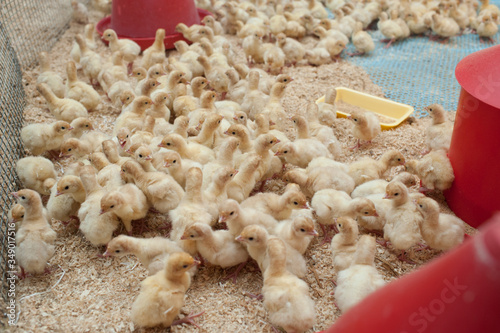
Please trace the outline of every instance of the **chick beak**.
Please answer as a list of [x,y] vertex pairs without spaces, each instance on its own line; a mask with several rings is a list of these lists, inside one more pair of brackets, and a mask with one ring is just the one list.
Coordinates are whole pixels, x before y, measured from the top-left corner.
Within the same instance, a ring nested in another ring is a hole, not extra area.
[[379,214],[376,212],[371,215],[374,217],[379,217]]
[[281,141],[282,140],[276,139],[276,144],[280,143]]
[[194,260],[193,265],[193,266],[197,266],[201,264],[201,261],[197,260]]
[[350,115],[346,117],[349,119],[352,120],[352,116]]
[[274,121],[270,120],[269,123],[270,127],[271,126],[277,125],[276,124]]
[[339,233],[339,230],[337,226],[337,223],[335,223],[334,222],[333,227],[335,233]]
[[57,197],[64,194],[65,193],[62,193],[58,191],[57,190],[55,197]]
[[278,156],[282,155],[283,154],[279,151],[278,151],[273,155]]
[[157,147],[165,147],[165,145],[161,143],[157,145],[159,146]]
[[294,81],[294,79],[292,78],[290,78],[289,81],[290,82]]
[[152,157],[148,155],[148,156],[145,157],[146,162],[147,161],[152,160]]
[[107,212],[105,210],[101,209],[100,211],[100,215],[104,214],[105,213]]
[[244,242],[244,238],[240,235],[239,236],[235,238],[235,240],[240,242]]
[[171,166],[172,165],[168,162],[165,162],[164,165],[164,167],[168,167],[167,168]]
[[70,126],[68,129],[69,130],[73,130],[75,128]]
[[180,239],[181,240],[186,240],[187,238],[187,236],[186,235],[182,235]]
[[125,140],[119,140],[119,142],[122,149],[125,145],[127,141]]
[[318,232],[315,230],[310,231],[312,232],[308,232],[308,235],[314,236],[318,236]]
[[60,158],[64,157],[65,156],[63,152],[60,152],[59,157]]
[[221,223],[223,223],[227,221],[228,216],[226,215],[220,215],[219,218],[218,222]]
[[227,130],[222,134],[229,135],[229,132]]
[[110,254],[107,250],[102,254],[103,257],[107,257],[111,256],[111,252]]
[[388,194],[387,194],[382,198],[385,199],[390,199],[393,197],[391,196]]
[[403,162],[400,162],[400,165],[405,165],[405,161],[401,161]]
[[11,194],[14,198],[18,199],[19,197],[18,193],[16,192],[12,192]]
[[236,121],[238,121],[238,117],[237,116],[233,116],[233,120]]
[[307,202],[301,206],[301,209],[310,209],[310,208]]

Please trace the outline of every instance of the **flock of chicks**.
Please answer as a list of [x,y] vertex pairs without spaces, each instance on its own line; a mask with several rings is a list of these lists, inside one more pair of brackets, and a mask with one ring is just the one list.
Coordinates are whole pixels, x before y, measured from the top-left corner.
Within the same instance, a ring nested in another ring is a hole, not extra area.
[[[358,239],[360,226],[368,233],[381,234],[406,261],[405,251],[424,240],[430,248],[447,251],[463,241],[465,224],[456,217],[440,213],[438,204],[422,193],[448,189],[455,178],[447,154],[453,125],[445,120],[445,111],[437,103],[428,107],[434,123],[426,130],[426,151],[420,160],[407,161],[398,150],[389,150],[378,160],[364,158],[347,165],[336,161],[342,149],[332,129],[336,116],[335,89],[328,89],[323,103],[309,105],[306,116],[287,116],[281,103],[284,92],[292,77],[282,74],[276,77],[236,62],[231,46],[222,33],[237,33],[243,38],[242,46],[250,62],[265,62],[271,71],[284,66],[274,55],[284,53],[287,62],[294,63],[302,59],[295,54],[303,45],[290,38],[294,21],[303,29],[324,35],[313,53],[323,44],[331,60],[333,47],[327,42],[348,17],[365,26],[397,1],[342,4],[337,13],[351,13],[336,21],[324,21],[321,3],[296,1],[282,5],[270,0],[265,4],[211,2],[210,10],[221,15],[220,22],[208,15],[204,20],[205,26],[176,26],[193,44],[175,42],[180,58],[165,56],[163,28],[157,31],[155,43],[140,55],[140,47],[130,40],[118,39],[114,30],[106,30],[103,36],[113,54],[108,60],[96,53],[93,24],[85,26],[85,36],[77,35],[67,65],[67,81],[51,70],[46,52],[40,55],[41,70],[37,86],[56,122],[25,125],[21,134],[25,146],[34,155],[17,161],[17,173],[25,188],[13,194],[18,202],[9,213],[11,221],[18,221],[16,254],[22,277],[47,271],[47,263],[54,253],[55,234],[49,222],[54,219],[66,224],[75,219],[84,237],[95,246],[107,246],[104,256],[135,254],[149,272],[132,307],[131,319],[138,326],[147,327],[192,322],[193,315],[176,321],[200,259],[224,268],[240,265],[230,277],[234,279],[250,258],[255,259],[264,279],[262,295],[271,322],[289,332],[305,332],[314,325],[315,312],[308,286],[302,279],[307,271],[304,254],[320,225],[326,243],[331,227],[338,232],[330,242],[338,278],[335,295],[338,307],[344,312],[385,283],[374,266],[375,238],[367,233]],[[93,129],[87,113],[103,102],[97,86],[121,112],[115,122],[112,136]],[[353,149],[362,149],[361,140],[370,141],[380,133],[380,122],[376,115],[368,111],[352,111],[353,135],[359,141]],[[149,211],[169,216],[170,237],[141,238],[131,237],[135,220],[143,231]],[[49,153],[53,159],[72,156],[75,160],[58,180],[52,160],[39,156]],[[267,179],[281,177],[287,184],[283,194],[261,193]],[[391,168],[403,164],[407,170],[388,182],[382,179]],[[275,19],[281,5],[286,19],[280,31],[273,30]],[[355,17],[368,8],[379,9],[368,23]],[[296,131],[295,140],[290,140],[284,132],[288,120],[292,121]],[[276,45],[261,45],[260,38],[269,33],[277,39]],[[408,188],[416,184],[415,174],[421,180],[421,193],[410,193]],[[129,235],[113,237],[121,223]],[[78,66],[91,85],[78,79]],[[401,2],[401,9],[422,2]],[[49,196],[45,208],[40,195]],[[135,85],[128,80],[129,75],[136,78]],[[344,1],[330,1],[331,6]]]

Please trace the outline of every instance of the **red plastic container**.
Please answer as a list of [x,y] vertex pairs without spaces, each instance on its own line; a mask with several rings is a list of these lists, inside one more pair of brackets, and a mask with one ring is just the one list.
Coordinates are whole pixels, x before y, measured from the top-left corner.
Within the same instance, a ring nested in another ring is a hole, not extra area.
[[205,10],[196,8],[194,0],[180,0],[176,1],[168,0],[149,0],[145,1],[135,0],[113,0],[112,15],[104,18],[97,24],[96,29],[101,36],[104,31],[109,28],[115,30],[119,38],[127,38],[132,40],[139,44],[143,50],[152,45],[155,39],[155,34],[157,29],[162,28],[166,30],[165,45],[166,49],[170,49],[174,48],[174,43],[179,40],[185,40],[181,34],[175,31],[175,26],[179,23],[184,23],[188,26],[195,24],[200,24],[202,18],[212,13]]
[[452,187],[444,193],[449,205],[456,215],[475,228],[492,216],[495,211],[500,211],[500,179],[499,175],[500,163],[500,44],[474,53],[463,59],[456,67],[455,75],[462,88],[458,105],[453,134],[449,153],[449,157],[455,173],[455,180]]
[[500,332],[500,321],[498,317],[500,306],[498,299],[500,292],[500,214],[496,214],[489,223],[484,226],[479,234],[465,241],[461,246],[411,273],[388,284],[342,315],[326,332],[330,333],[361,332],[411,332],[440,333],[451,332],[456,333],[483,332],[487,333]]

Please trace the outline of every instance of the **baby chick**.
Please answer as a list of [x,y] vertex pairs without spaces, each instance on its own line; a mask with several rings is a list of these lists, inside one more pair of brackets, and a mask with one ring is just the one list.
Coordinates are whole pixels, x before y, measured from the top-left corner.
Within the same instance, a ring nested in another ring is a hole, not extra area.
[[144,194],[135,184],[126,184],[111,192],[106,193],[101,199],[100,204],[100,215],[104,214],[108,212],[112,212],[120,218],[126,229],[129,234],[132,232],[132,220],[138,220],[143,218],[147,215],[149,208],[146,196]]
[[157,29],[154,43],[143,52],[142,63],[142,67],[148,69],[152,66],[156,64],[162,64],[166,58],[165,53],[165,46],[164,42],[165,36],[165,29]]
[[177,207],[184,194],[184,190],[182,188],[171,176],[161,172],[146,172],[136,161],[127,161],[122,166],[121,172],[127,176],[132,178],[137,187],[145,194],[149,202],[153,207],[153,208],[162,213],[166,213]]
[[228,199],[219,206],[219,223],[226,223],[229,231],[236,238],[243,230],[246,226],[253,225],[259,225],[265,228],[269,233],[273,233],[278,223],[274,217],[253,208],[242,208],[236,200]]
[[117,256],[119,257],[131,254],[136,256],[144,267],[147,268],[150,276],[155,274],[164,268],[167,261],[171,254],[182,252],[184,251],[174,242],[169,239],[163,237],[143,238],[137,238],[124,235],[120,235],[112,239],[107,245],[106,251],[102,256]]
[[306,216],[299,215],[290,220],[286,220],[279,223],[274,230],[274,234],[296,250],[300,253],[304,254],[313,238],[318,235],[317,231],[315,230],[314,221],[310,218]]
[[444,150],[438,150],[436,151],[432,151],[419,160],[414,160],[408,161],[405,165],[406,171],[417,175],[421,180],[422,187],[420,191],[435,190],[443,191],[450,188],[454,180],[454,174],[452,166]]
[[17,161],[16,166],[16,171],[19,179],[24,187],[25,188],[34,190],[42,195],[46,195],[50,194],[50,189],[55,181],[57,175],[53,163],[49,160],[43,157],[37,156],[28,156]]
[[191,268],[199,264],[199,262],[193,259],[189,254],[183,253],[174,253],[168,259],[166,263],[165,268],[159,271],[154,275],[147,278],[141,283],[141,289],[139,294],[132,305],[131,316],[133,323],[139,327],[152,327],[161,325],[164,327],[168,327],[174,324],[174,320],[179,314],[185,302],[185,294],[191,283],[191,278],[188,272]]
[[272,216],[279,221],[281,220],[288,219],[294,209],[308,209],[309,207],[306,198],[297,185],[293,184],[288,184],[286,189],[283,195],[279,195],[271,192],[265,193],[260,193],[245,200],[241,203],[241,208],[253,208],[263,212]]
[[357,149],[361,146],[359,141],[363,140],[368,141],[370,144],[372,139],[379,135],[381,131],[380,122],[377,116],[372,112],[368,111],[362,112],[356,110],[350,113],[352,114],[348,117],[353,123],[353,136],[358,139],[356,145],[351,149]]
[[356,249],[357,238],[359,233],[358,229],[358,225],[356,221],[349,217],[340,217],[336,219],[336,226],[339,231],[339,233],[334,236],[331,242],[331,249],[333,257],[334,269],[337,272],[341,271],[347,268],[351,265]]
[[47,102],[49,110],[54,116],[58,120],[62,120],[68,122],[70,122],[79,117],[88,117],[88,113],[86,107],[79,102],[72,99],[66,98],[60,98],[55,95],[52,91],[49,86],[43,83],[37,85],[37,89]]
[[141,47],[133,41],[129,39],[123,38],[125,39],[119,39],[115,31],[111,29],[106,29],[103,33],[102,37],[104,40],[109,42],[109,47],[112,53],[119,51],[122,53],[124,60],[128,62],[128,67],[130,73],[134,65],[133,64],[134,60],[137,58],[141,51]]
[[415,206],[410,200],[408,191],[405,185],[398,181],[393,181],[387,185],[385,199],[392,199],[392,208],[386,214],[386,223],[384,227],[384,238],[391,241],[393,248],[403,251],[398,259],[413,263],[405,257],[405,251],[419,242],[420,238],[419,226],[422,222],[422,218],[421,214],[417,214],[417,210]]
[[194,223],[186,228],[180,240],[191,240],[196,242],[197,249],[200,255],[212,264],[225,268],[234,266],[246,262],[248,259],[248,253],[241,243],[237,242],[232,234],[227,230],[221,230],[213,231],[209,225],[202,223]]
[[432,116],[432,125],[426,128],[425,133],[425,142],[428,149],[427,153],[432,150],[438,150],[443,149],[448,152],[450,146],[453,129],[453,124],[446,120],[446,116],[444,108],[439,104],[432,104],[424,109]]
[[[362,184],[358,186],[352,191],[351,196],[353,198],[362,197],[366,197],[373,194],[380,194],[385,193],[385,189],[389,182],[383,179],[377,179]],[[397,180],[403,183],[406,187],[411,187],[416,185],[416,181],[415,176],[407,172],[402,172],[394,177],[392,180]]]
[[375,49],[375,45],[371,36],[366,32],[362,30],[363,26],[361,22],[357,22],[356,27],[353,33],[352,38],[352,42],[358,52],[349,54],[350,56],[361,55],[371,52]]
[[389,168],[405,164],[405,160],[403,155],[399,151],[395,150],[389,150],[382,155],[378,161],[366,157],[354,162],[349,165],[349,175],[354,179],[356,186],[372,180],[381,178]]
[[385,285],[384,279],[374,266],[375,253],[376,249],[376,243],[374,238],[368,235],[362,235],[356,246],[356,251],[351,266],[346,269],[339,272],[337,280],[337,286],[335,290],[335,299],[340,310],[344,313],[352,307],[361,301],[371,293]]
[[[249,254],[258,264],[261,272],[265,272],[269,267],[270,263],[270,259],[266,252],[268,241],[277,237],[273,236],[270,236],[268,232],[262,226],[256,225],[251,225],[244,228],[240,235],[236,239],[236,240],[245,244]],[[285,243],[286,251],[286,267],[290,272],[300,278],[304,277],[307,271],[305,260],[299,252]]]
[[178,152],[182,158],[190,159],[201,164],[205,164],[215,159],[215,153],[209,148],[200,144],[193,142],[187,142],[180,135],[176,134],[169,134],[163,138],[161,142],[158,146],[172,150],[174,150]]
[[239,172],[232,178],[227,186],[227,194],[228,198],[241,202],[247,198],[248,198],[256,183],[255,177],[255,173],[259,164],[260,164],[261,160],[260,156],[253,156],[245,161],[240,167]]
[[426,243],[432,248],[438,250],[447,251],[462,243],[464,238],[464,229],[465,225],[463,221],[457,217],[449,214],[444,214],[439,212],[439,206],[435,200],[425,197],[415,199],[415,203],[418,211],[423,217],[419,225],[422,236]]
[[65,94],[65,89],[62,77],[53,71],[52,71],[50,67],[50,63],[47,52],[41,52],[39,56],[40,66],[41,73],[37,76],[37,84],[43,83],[47,84],[53,93],[59,98],[64,98]]
[[276,156],[282,156],[286,162],[301,168],[306,168],[311,160],[318,157],[331,157],[331,153],[325,145],[319,141],[315,139],[298,139],[293,142],[289,142],[283,143],[275,153]]
[[93,110],[98,106],[101,101],[101,97],[93,87],[83,82],[78,80],[76,66],[74,61],[68,62],[66,67],[68,79],[66,83],[66,98],[69,98],[79,102],[89,111]]
[[58,121],[48,124],[44,123],[36,124],[31,124],[23,127],[21,131],[21,138],[26,148],[34,155],[40,155],[47,151],[55,150],[59,150],[64,140],[64,137],[72,128],[68,122],[64,121]]
[[262,289],[262,293],[264,298],[264,306],[269,313],[269,319],[272,324],[282,327],[287,332],[305,332],[311,329],[315,322],[315,315],[314,302],[309,294],[309,287],[305,282],[298,278],[289,271],[287,267],[287,254],[286,247],[283,241],[277,238],[268,240],[267,251],[267,255],[269,258],[270,264],[264,273],[264,284]]
[[349,193],[354,189],[354,180],[345,172],[335,167],[323,166],[325,167],[319,166],[319,167],[303,169],[298,168],[287,171],[282,179],[287,183],[294,183],[299,185],[302,191],[308,198],[312,198],[317,191],[330,188]]
[[16,256],[17,262],[21,268],[21,278],[27,277],[25,273],[40,274],[47,270],[46,267],[48,260],[53,256],[55,249],[53,244],[57,235],[51,228],[47,220],[43,214],[43,205],[39,194],[32,190],[24,189],[17,192],[11,193],[25,210],[23,222],[16,233]]

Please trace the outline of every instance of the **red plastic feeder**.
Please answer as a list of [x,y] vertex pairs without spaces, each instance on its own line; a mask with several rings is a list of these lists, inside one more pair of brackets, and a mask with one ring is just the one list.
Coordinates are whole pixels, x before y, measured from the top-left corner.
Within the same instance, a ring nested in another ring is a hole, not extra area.
[[500,214],[496,214],[493,219],[482,228],[479,234],[467,240],[459,247],[417,270],[394,281],[370,295],[360,303],[345,313],[325,332],[330,333],[361,332],[386,332],[411,333],[418,332],[433,333],[500,332],[500,323],[498,316],[500,305],[498,298],[500,291]]
[[110,28],[116,31],[119,38],[128,38],[140,45],[142,50],[147,48],[152,45],[155,39],[155,34],[157,29],[162,28],[167,32],[164,41],[166,49],[170,49],[174,48],[174,43],[179,40],[185,40],[181,34],[175,31],[175,26],[179,23],[183,23],[189,26],[196,24],[200,24],[201,18],[212,14],[205,10],[197,8],[193,0],[181,0],[177,1],[167,0],[150,0],[146,1],[130,0],[113,0],[112,9],[112,15],[104,18],[97,24],[96,29],[101,36],[106,29]]
[[475,228],[492,216],[495,211],[500,211],[500,178],[497,173],[500,168],[500,151],[499,147],[500,139],[500,44],[474,53],[462,59],[456,68],[455,74],[458,82],[462,86],[450,148],[449,157],[455,173],[455,180],[452,187],[444,193],[449,206],[455,214]]

